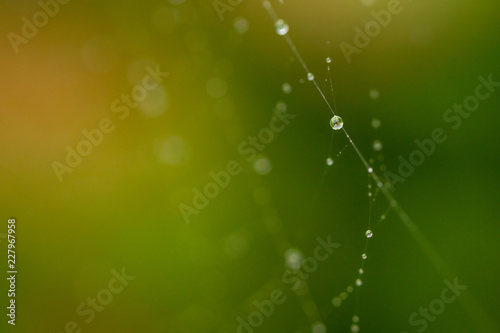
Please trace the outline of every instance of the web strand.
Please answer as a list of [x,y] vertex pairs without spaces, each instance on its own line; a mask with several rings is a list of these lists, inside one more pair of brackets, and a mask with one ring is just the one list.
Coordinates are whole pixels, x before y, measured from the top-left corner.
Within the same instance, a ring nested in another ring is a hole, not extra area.
[[[441,257],[417,226],[383,183],[380,178],[370,166],[348,133],[344,125],[342,129],[359,158],[375,183],[380,189],[383,194],[398,217],[408,230],[422,251],[426,256],[440,276],[444,279],[452,279],[457,276]],[[469,291],[465,290],[459,300],[462,306],[467,313],[483,331],[488,331],[497,332],[498,328],[488,317],[475,300]],[[306,73],[309,74],[310,72],[307,66],[289,35],[285,34],[283,37],[299,61]],[[263,5],[269,14],[274,23],[279,19],[274,10],[271,4],[268,0],[263,0]],[[334,110],[331,106],[326,97],[314,78],[310,79],[308,74],[308,79],[313,83],[334,116],[336,115]]]

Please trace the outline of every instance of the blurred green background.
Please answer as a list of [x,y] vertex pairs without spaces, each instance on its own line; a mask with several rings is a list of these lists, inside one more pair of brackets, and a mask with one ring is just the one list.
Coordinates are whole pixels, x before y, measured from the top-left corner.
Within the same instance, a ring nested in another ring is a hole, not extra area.
[[[30,19],[40,8],[36,0],[2,0],[1,84],[1,233],[6,233],[8,217],[17,219],[17,326],[9,326],[3,313],[2,328],[20,332],[63,332],[67,322],[75,321],[83,332],[236,332],[238,317],[246,318],[255,309],[251,302],[268,299],[271,289],[282,289],[287,299],[255,332],[311,332],[311,324],[320,318],[329,332],[349,332],[354,313],[360,316],[360,332],[417,332],[408,322],[409,315],[440,296],[445,284],[396,215],[391,212],[370,241],[359,298],[353,293],[337,308],[331,302],[358,278],[369,214],[366,171],[352,148],[347,147],[322,180],[331,144],[333,158],[348,142],[344,134],[329,127],[331,113],[281,35],[274,33],[274,24],[259,1],[244,0],[220,19],[211,1],[70,1],[16,53],[7,36],[10,31],[20,35],[24,16]],[[403,10],[348,65],[339,47],[340,42],[353,43],[354,29],[371,20],[370,11],[387,8],[387,1],[286,1],[271,1],[278,15],[290,25],[289,34],[330,102],[326,57],[331,57],[332,79],[338,112],[355,143],[367,158],[376,158],[375,171],[382,176],[381,167],[396,173],[399,155],[406,156],[415,149],[414,140],[428,138],[436,126],[445,129],[450,138],[403,184],[399,184],[394,195],[493,321],[498,318],[499,232],[498,132],[500,92],[494,92],[455,132],[441,119],[445,111],[474,93],[480,75],[500,81],[500,2],[491,0],[467,1],[402,1]],[[283,253],[293,247],[307,257],[312,255],[320,236],[342,244],[308,279],[308,292],[297,296],[280,278],[287,269]],[[297,116],[261,153],[272,169],[259,172],[238,153],[238,144],[267,127],[278,102],[286,103],[287,112]],[[243,171],[186,225],[178,204],[191,204],[194,190],[211,181],[209,173],[224,170],[228,161],[239,160]],[[51,164],[65,161],[67,145],[74,147],[85,138],[80,132],[96,128],[103,117],[111,119],[116,128],[60,183]],[[146,66],[158,66],[170,75],[123,121],[110,108],[112,101],[131,90],[147,73]],[[113,271],[124,269],[136,278],[87,324],[75,311],[78,305],[108,286]],[[427,327],[426,332],[480,332],[458,301],[453,303]],[[375,221],[388,206],[381,194],[372,209]],[[383,151],[375,153],[371,146],[375,139],[383,141]],[[8,284],[2,283],[2,301],[5,310]],[[373,118],[381,119],[381,128],[373,129],[370,124]],[[285,81],[294,89],[288,95],[281,90]],[[0,237],[2,252],[6,252],[6,239]],[[369,96],[374,88],[380,95],[376,100]]]

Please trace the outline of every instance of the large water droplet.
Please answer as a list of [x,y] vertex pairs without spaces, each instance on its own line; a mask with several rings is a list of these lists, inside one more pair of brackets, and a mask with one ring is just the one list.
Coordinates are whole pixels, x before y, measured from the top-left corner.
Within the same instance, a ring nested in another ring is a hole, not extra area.
[[275,22],[275,29],[277,34],[282,36],[287,34],[289,30],[289,26],[288,25],[284,20],[280,19]]
[[334,130],[338,130],[342,129],[343,125],[343,121],[341,117],[337,116],[333,116],[330,121],[330,125]]

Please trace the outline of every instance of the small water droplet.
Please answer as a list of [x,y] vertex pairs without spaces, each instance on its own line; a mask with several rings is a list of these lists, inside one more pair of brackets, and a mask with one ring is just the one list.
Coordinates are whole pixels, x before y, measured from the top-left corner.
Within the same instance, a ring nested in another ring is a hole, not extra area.
[[353,289],[353,287],[352,286],[348,286],[346,289],[348,293],[352,293]]
[[355,333],[359,332],[359,326],[356,324],[352,324],[351,327],[351,332]]
[[356,279],[356,284],[357,286],[361,286],[362,284],[362,280],[360,279]]
[[313,74],[309,72],[308,74],[307,72],[307,78],[309,81],[313,81],[315,77],[314,76]]
[[380,95],[379,91],[376,89],[372,89],[369,94],[370,98],[376,100],[374,99],[378,99]]
[[283,83],[282,87],[282,91],[286,94],[290,94],[292,91],[292,86],[288,83]]
[[301,251],[296,248],[290,248],[284,253],[285,259],[285,263],[288,268],[293,269],[299,269],[302,264],[304,258],[302,253],[301,252]]
[[364,271],[361,267],[359,270],[359,274],[361,275],[364,274]]
[[364,252],[362,255],[362,259],[367,259],[367,256]]
[[379,119],[375,118],[373,119],[372,120],[371,125],[374,129],[378,129],[381,125],[381,121]]
[[272,165],[270,161],[265,157],[263,156],[256,158],[253,164],[254,169],[256,173],[262,176],[266,175],[270,173],[272,169]]
[[287,34],[289,30],[289,26],[288,25],[284,20],[280,19],[275,22],[275,29],[277,34],[282,36]]
[[385,214],[384,216],[383,214],[380,218],[381,220],[385,220],[386,218]]
[[372,230],[367,230],[365,234],[367,238],[371,238],[373,235],[373,234]]
[[338,130],[342,129],[343,125],[343,121],[341,117],[337,116],[333,116],[330,121],[330,125],[334,130]]
[[331,61],[332,61],[330,57],[327,57],[326,60],[327,63],[331,63]]
[[347,298],[348,296],[346,292],[341,292],[340,295],[339,295],[342,300],[348,299]]
[[322,322],[315,322],[311,327],[312,333],[325,333],[327,332],[325,324]]
[[282,113],[286,112],[287,108],[287,107],[286,103],[282,101],[278,101],[276,104],[276,109]]
[[333,298],[332,302],[333,306],[338,307],[340,306],[342,302],[341,298],[337,297],[336,297],[334,298]]
[[382,150],[383,146],[382,142],[378,140],[375,140],[373,143],[373,149],[376,151],[378,151]]
[[368,173],[373,173],[373,168],[370,167],[367,169]]
[[328,166],[330,166],[334,164],[334,163],[333,159],[329,157],[330,158],[327,158],[326,162]]
[[354,315],[352,318],[352,320],[354,323],[358,323],[359,321],[359,316],[358,315]]
[[245,18],[241,17],[239,17],[235,19],[233,24],[236,32],[240,34],[243,34],[248,31],[249,27],[249,23],[248,22]]

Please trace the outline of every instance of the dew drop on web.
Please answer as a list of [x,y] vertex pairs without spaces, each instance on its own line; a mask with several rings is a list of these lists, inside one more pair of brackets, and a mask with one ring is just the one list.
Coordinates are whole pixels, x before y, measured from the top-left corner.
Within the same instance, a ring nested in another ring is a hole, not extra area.
[[277,34],[283,36],[287,34],[289,30],[289,26],[288,25],[284,20],[280,19],[275,22],[275,30]]
[[342,129],[343,125],[343,121],[341,117],[337,116],[333,116],[330,121],[330,125],[334,130],[338,130]]

